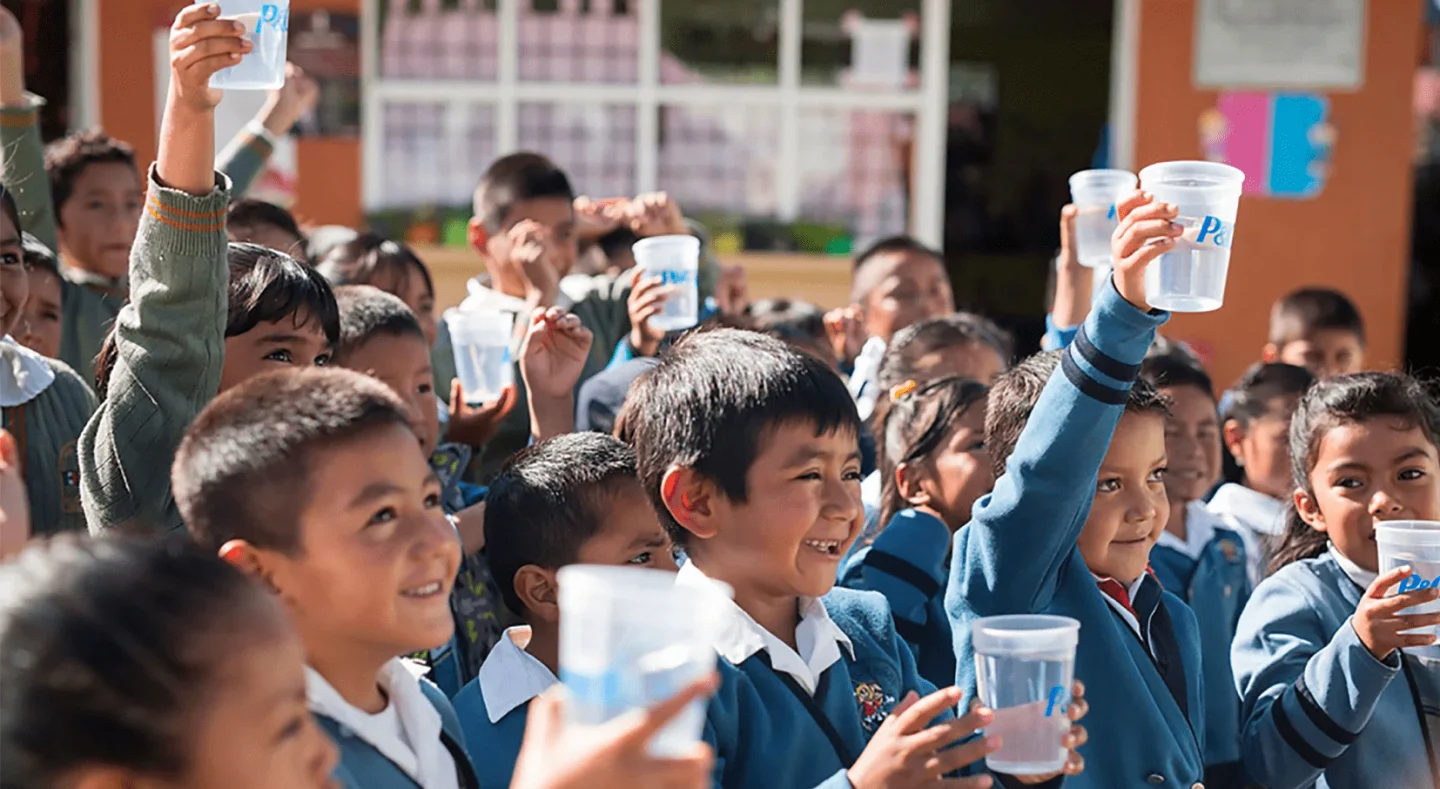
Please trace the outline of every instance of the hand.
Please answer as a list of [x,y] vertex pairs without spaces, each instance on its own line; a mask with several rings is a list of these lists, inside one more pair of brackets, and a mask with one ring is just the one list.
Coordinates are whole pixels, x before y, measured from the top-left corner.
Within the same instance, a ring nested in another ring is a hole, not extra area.
[[1419,647],[1433,645],[1437,640],[1433,633],[1416,634],[1403,632],[1416,629],[1440,625],[1440,613],[1420,614],[1399,614],[1402,610],[1440,599],[1440,589],[1432,588],[1414,590],[1387,597],[1387,592],[1411,574],[1412,568],[1403,565],[1381,575],[1368,588],[1351,620],[1352,625],[1363,644],[1377,660],[1385,661],[1393,651],[1405,647]]
[[1079,270],[1081,266],[1078,257],[1078,243],[1076,233],[1077,207],[1072,204],[1068,204],[1062,208],[1060,219],[1060,252],[1057,268],[1072,271]]
[[663,235],[686,235],[690,232],[679,206],[664,192],[653,192],[640,195],[630,202],[625,213],[630,229],[640,238]]
[[[953,687],[937,691],[920,700],[912,690],[884,721],[847,774],[855,789],[904,789],[908,787],[934,784],[945,775],[975,762],[999,748],[999,738],[994,736],[978,738],[962,746],[951,748],[947,747],[993,721],[993,711],[978,707],[962,718],[931,726],[929,721],[959,703],[960,691]],[[953,789],[988,789],[994,782],[989,775],[945,781]]]
[[714,755],[706,744],[697,742],[691,755],[675,758],[660,758],[649,755],[647,748],[650,739],[693,701],[712,694],[718,680],[713,676],[693,684],[675,697],[651,709],[627,714],[596,729],[577,731],[563,726],[563,696],[554,692],[543,694],[530,703],[526,730],[511,783],[512,789],[707,789]]
[[583,325],[578,317],[558,307],[534,310],[520,350],[520,363],[521,373],[532,401],[542,399],[570,398],[582,372],[593,341],[593,333]]
[[173,101],[195,110],[210,111],[219,103],[223,92],[209,88],[209,79],[218,71],[236,64],[253,49],[253,44],[246,36],[244,26],[236,20],[220,20],[218,3],[188,6],[177,15],[170,32],[171,96]]
[[1042,784],[1062,775],[1077,775],[1084,771],[1084,759],[1076,750],[1088,741],[1088,731],[1076,723],[1088,713],[1088,703],[1084,699],[1084,686],[1079,680],[1073,682],[1071,702],[1067,708],[1066,714],[1072,725],[1067,733],[1062,737],[1061,744],[1069,751],[1066,763],[1061,771],[1038,775],[1020,775],[1012,776],[1022,784],[1031,785]]
[[832,309],[824,315],[823,321],[833,350],[838,361],[845,364],[853,363],[860,353],[868,338],[857,306]]
[[532,220],[523,220],[511,228],[508,234],[510,243],[510,261],[521,274],[525,281],[527,299],[534,307],[549,307],[557,297],[559,284],[558,267],[554,261],[558,254],[550,228]]
[[1178,208],[1172,204],[1157,202],[1151,194],[1135,190],[1116,204],[1119,224],[1112,237],[1111,246],[1115,286],[1120,295],[1137,308],[1148,312],[1151,308],[1145,297],[1145,269],[1160,255],[1173,249],[1177,238],[1183,233],[1183,226],[1172,221],[1178,216]]
[[266,130],[277,136],[285,135],[306,115],[313,110],[319,100],[319,85],[297,65],[287,62],[285,68],[285,81],[281,88],[269,92],[265,106],[257,117]]
[[474,447],[482,446],[493,436],[500,424],[515,406],[517,400],[515,387],[505,387],[496,401],[476,407],[469,406],[464,402],[463,389],[459,380],[455,378],[452,382],[449,404],[446,439]]
[[645,270],[636,268],[632,274],[632,289],[627,300],[627,309],[631,323],[630,344],[639,355],[645,357],[655,356],[665,332],[651,325],[649,319],[662,311],[670,293],[660,277],[646,276]]
[[21,460],[15,440],[8,432],[0,431],[0,561],[21,551],[31,536],[31,527],[26,489],[21,471]]
[[597,201],[583,195],[575,199],[573,204],[577,225],[577,234],[583,240],[593,240],[601,238],[616,229],[621,223],[625,198],[606,198]]
[[743,315],[749,307],[748,276],[745,268],[739,264],[722,267],[715,291],[716,303],[720,313],[727,316]]

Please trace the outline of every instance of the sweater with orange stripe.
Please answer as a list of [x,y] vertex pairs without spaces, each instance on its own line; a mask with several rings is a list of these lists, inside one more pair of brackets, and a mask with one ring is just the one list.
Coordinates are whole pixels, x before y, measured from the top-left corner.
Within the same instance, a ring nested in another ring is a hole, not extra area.
[[120,312],[116,322],[117,359],[104,400],[82,433],[79,451],[83,506],[91,533],[130,523],[159,531],[183,529],[170,487],[170,466],[184,432],[218,390],[224,354],[228,273],[225,218],[229,197],[229,180],[218,173],[216,187],[209,195],[196,196],[162,186],[151,171],[145,208],[130,259],[131,300]]

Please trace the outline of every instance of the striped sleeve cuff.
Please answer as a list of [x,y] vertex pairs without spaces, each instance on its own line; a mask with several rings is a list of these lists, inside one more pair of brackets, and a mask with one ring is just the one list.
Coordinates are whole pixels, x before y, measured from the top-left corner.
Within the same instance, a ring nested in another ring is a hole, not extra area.
[[46,104],[44,98],[32,93],[25,93],[26,104],[22,106],[0,106],[0,127],[7,128],[20,128],[32,125],[37,122],[39,109]]
[[1067,378],[1086,395],[1103,403],[1119,405],[1124,403],[1157,330],[1169,318],[1168,313],[1160,311],[1143,312],[1126,301],[1118,292],[1111,281],[1105,287],[1086,320],[1076,333],[1074,339],[1062,354],[1061,367]]
[[217,236],[223,244],[230,189],[229,178],[217,172],[215,189],[203,196],[196,196],[160,184],[153,165],[149,174],[149,184],[146,200],[146,212],[149,218],[173,230],[181,231],[177,253],[184,255],[193,254],[205,255],[213,251]]

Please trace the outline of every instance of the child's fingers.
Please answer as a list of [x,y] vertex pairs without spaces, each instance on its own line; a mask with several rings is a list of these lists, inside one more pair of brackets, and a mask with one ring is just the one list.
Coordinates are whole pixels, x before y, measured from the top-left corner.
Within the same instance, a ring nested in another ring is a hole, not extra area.
[[1367,590],[1366,596],[1378,599],[1386,598],[1390,588],[1397,585],[1404,579],[1412,574],[1412,568],[1407,565],[1401,565],[1377,577]]
[[988,775],[979,775],[970,777],[941,779],[935,784],[944,789],[991,789],[994,780]]
[[1178,207],[1169,203],[1154,201],[1137,207],[1124,218],[1118,221],[1122,225],[1152,219],[1172,219],[1178,216]]
[[[899,725],[902,733],[911,734],[917,733],[929,727],[929,722],[947,710],[953,708],[959,703],[961,694],[958,688],[952,686],[932,693],[917,701],[900,715]],[[893,711],[891,717],[896,716]]]
[[662,789],[689,789],[693,787],[706,785],[710,771],[713,767],[713,752],[708,746],[697,744],[696,753],[683,757],[648,760],[636,771],[644,787],[658,787]]
[[1420,590],[1416,590],[1384,598],[1380,601],[1368,607],[1368,615],[1372,618],[1387,618],[1395,615],[1400,611],[1413,606],[1432,602],[1440,598],[1440,589],[1431,588]]
[[1161,237],[1149,243],[1142,245],[1138,251],[1118,261],[1120,269],[1133,271],[1146,267],[1157,258],[1174,247],[1175,239],[1170,237]]
[[238,40],[243,39],[245,31],[242,24],[234,20],[225,20],[216,19],[198,22],[194,25],[174,31],[170,39],[170,49],[179,50],[211,38],[232,38]]
[[668,289],[658,289],[633,304],[633,309],[638,312],[662,306],[667,302],[671,294]]
[[1084,769],[1084,759],[1082,755],[1077,752],[1072,751],[1069,755],[1066,763],[1063,769],[1063,773],[1067,775],[1078,775],[1082,773]]
[[1128,257],[1139,251],[1143,245],[1155,238],[1177,238],[1183,233],[1183,226],[1165,219],[1150,219],[1138,221],[1127,226],[1122,225],[1119,231],[1118,246],[1115,253],[1122,258]]
[[178,30],[192,26],[201,21],[218,18],[220,11],[218,4],[212,3],[203,3],[189,6],[181,10],[177,15],[172,24],[172,30]]
[[12,434],[7,431],[0,430],[0,464],[7,466],[19,466],[18,450],[18,446]]
[[692,702],[709,696],[717,689],[719,680],[718,674],[713,673],[692,683],[673,697],[644,711],[643,716],[620,739],[633,745],[643,745],[657,732],[666,725]]
[[252,49],[254,45],[246,38],[209,38],[176,52],[171,61],[172,68],[182,71],[198,69],[222,69],[228,62],[233,62]]
[[1135,190],[1121,197],[1116,203],[1117,218],[1122,222],[1134,210],[1148,204],[1153,200],[1152,196],[1142,190]]
[[963,717],[929,727],[909,737],[909,741],[922,750],[936,750],[970,736],[993,721],[993,711],[986,708],[973,708]]
[[1070,729],[1062,739],[1062,747],[1073,750],[1082,746],[1088,741],[1088,731],[1084,726],[1078,725],[1072,725]]
[[1072,721],[1077,721],[1085,717],[1089,710],[1088,702],[1082,698],[1076,698],[1067,708],[1067,717]]
[[1398,631],[1410,630],[1425,627],[1433,627],[1440,626],[1440,613],[1418,613],[1414,614],[1401,614],[1396,616],[1391,620]]
[[963,767],[976,763],[987,755],[996,751],[1001,747],[1001,738],[997,736],[988,736],[974,739],[960,746],[935,752],[934,756],[925,762],[926,770],[936,778],[956,771]]

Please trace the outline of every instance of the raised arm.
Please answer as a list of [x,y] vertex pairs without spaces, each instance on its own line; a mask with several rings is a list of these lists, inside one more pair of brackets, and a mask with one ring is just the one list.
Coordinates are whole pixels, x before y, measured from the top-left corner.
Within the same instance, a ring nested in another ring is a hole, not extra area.
[[280,88],[270,92],[262,109],[222,150],[217,160],[216,168],[230,178],[232,200],[244,196],[270,159],[278,139],[288,133],[296,123],[314,108],[319,96],[319,86],[297,66],[287,62],[285,83]]
[[44,100],[25,91],[23,35],[17,20],[9,10],[0,7],[0,179],[15,198],[19,210],[22,229],[32,234],[52,250],[58,252],[56,225],[48,178],[44,168],[43,145],[39,129],[39,108],[44,105]]

